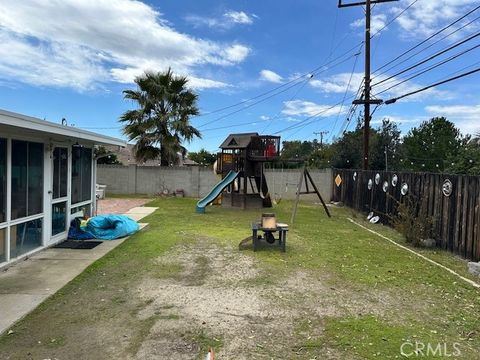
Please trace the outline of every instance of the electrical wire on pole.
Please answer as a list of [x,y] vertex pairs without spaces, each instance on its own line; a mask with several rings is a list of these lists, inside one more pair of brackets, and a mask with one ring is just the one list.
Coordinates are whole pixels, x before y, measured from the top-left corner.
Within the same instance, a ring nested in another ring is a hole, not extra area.
[[[406,55],[425,44],[446,30],[452,27],[468,17],[470,15],[480,9],[480,5],[474,8],[451,23],[445,26],[423,40],[417,44],[405,51],[375,70],[374,73],[375,74],[401,59]],[[458,29],[445,36],[439,40],[436,41],[432,44],[411,56],[400,63],[389,68],[380,74],[379,75],[383,74],[387,72],[393,68],[415,56],[421,52],[427,49],[433,45],[446,38],[451,36],[460,30],[465,28],[478,19],[477,18],[462,26]]]
[[480,31],[458,42],[428,57],[423,59],[419,62],[386,78],[379,81],[371,85],[376,86],[405,73],[436,58],[441,55],[446,53],[472,40],[480,36]]
[[339,0],[338,7],[365,6],[365,82],[364,99],[353,101],[355,103],[364,105],[364,128],[363,151],[363,169],[368,171],[369,159],[369,148],[370,126],[370,121],[371,117],[370,112],[370,104],[377,104],[381,103],[381,100],[375,99],[371,99],[370,95],[371,87],[371,61],[370,57],[371,47],[371,5],[376,4],[396,1],[398,0],[366,0],[365,2],[349,3],[346,4]]
[[[426,68],[420,70],[414,73],[409,77],[398,82],[392,85],[385,89],[383,89],[379,92],[375,93],[376,97],[377,96],[391,90],[396,87],[433,70],[466,54],[476,49],[480,48],[480,44],[478,44],[461,52],[441,61],[434,64]],[[392,79],[388,82],[392,82],[398,79]],[[373,88],[376,84],[372,85]]]
[[476,69],[470,71],[447,79],[430,85],[425,87],[408,93],[397,97],[395,97],[386,101],[385,102],[386,105],[392,104],[399,100],[403,98],[408,97],[427,90],[459,79],[473,74],[479,72],[480,72],[480,68],[476,68]]

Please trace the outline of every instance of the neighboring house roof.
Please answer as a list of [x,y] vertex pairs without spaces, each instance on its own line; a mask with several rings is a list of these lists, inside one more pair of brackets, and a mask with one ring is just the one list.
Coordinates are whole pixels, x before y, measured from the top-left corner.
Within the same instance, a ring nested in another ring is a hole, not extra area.
[[251,141],[252,137],[257,137],[260,135],[257,133],[241,133],[237,134],[230,134],[224,141],[220,146],[221,149],[242,149],[247,148]]
[[[106,149],[116,155],[119,162],[121,162],[123,165],[136,164],[140,166],[160,166],[160,158],[152,160],[148,160],[142,163],[137,163],[135,158],[133,149],[134,145],[132,144],[128,144],[123,148],[119,148],[112,146],[107,146]],[[181,154],[178,154],[179,158],[178,166],[195,166],[199,164],[187,158],[183,158]]]
[[86,141],[95,144],[104,145],[127,146],[126,141],[112,137],[99,134],[74,127],[58,124],[48,121],[4,110],[0,110],[0,125],[17,132],[21,129],[22,135],[32,135],[40,133],[50,136],[54,139],[63,138],[67,138],[72,141]]
[[183,158],[185,159],[181,159],[182,162],[184,166],[198,166],[199,164],[195,161],[188,158]]

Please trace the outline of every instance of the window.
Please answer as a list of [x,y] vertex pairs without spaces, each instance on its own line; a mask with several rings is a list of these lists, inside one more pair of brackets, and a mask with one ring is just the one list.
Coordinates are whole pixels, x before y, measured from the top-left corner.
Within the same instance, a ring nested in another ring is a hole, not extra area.
[[43,212],[43,168],[44,164],[43,160],[43,144],[31,142],[12,140],[12,162],[11,189],[12,202],[11,209],[11,219],[17,219],[28,216],[39,214]]
[[74,204],[86,201],[91,200],[92,186],[91,178],[92,174],[92,150],[78,146],[72,146],[72,176],[71,185],[72,189],[71,202]]
[[10,258],[15,258],[33,250],[41,246],[42,242],[43,219],[36,219],[28,222],[17,225],[11,227],[10,234]]
[[[7,152],[6,154],[7,147],[7,143],[6,139],[0,139],[0,223],[5,222],[6,220],[6,175],[7,177],[6,170],[6,164],[7,158],[6,160]],[[1,261],[1,248],[0,250],[0,263]],[[0,247],[1,245],[1,239],[0,241]]]
[[65,148],[56,147],[53,152],[53,165],[54,169],[53,172],[53,198],[56,199],[68,196],[67,195],[68,167],[68,150]]

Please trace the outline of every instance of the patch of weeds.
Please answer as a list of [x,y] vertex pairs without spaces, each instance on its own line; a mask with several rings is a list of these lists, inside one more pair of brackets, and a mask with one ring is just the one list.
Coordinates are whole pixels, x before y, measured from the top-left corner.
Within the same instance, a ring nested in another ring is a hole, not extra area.
[[396,215],[392,217],[394,228],[405,236],[406,242],[411,244],[416,247],[423,246],[423,242],[434,237],[434,218],[426,214],[420,207],[420,202],[415,196],[408,194],[410,195],[405,196],[402,202],[395,200],[397,204],[397,211]]
[[[165,309],[163,310],[171,309],[175,307],[175,305],[171,304],[167,304],[159,306],[159,309]],[[153,298],[152,301],[153,303]]]
[[135,322],[135,331],[134,335],[131,339],[127,351],[133,355],[137,353],[140,348],[142,344],[149,335],[151,329],[158,319],[158,315],[154,315],[144,320],[139,320]]
[[161,279],[168,278],[172,278],[174,279],[179,278],[181,272],[182,272],[183,268],[180,264],[176,263],[170,263],[166,264],[158,264],[154,266],[150,274],[155,278],[159,278]]
[[219,336],[213,336],[207,335],[202,329],[199,333],[192,335],[192,339],[200,348],[200,352],[197,358],[200,359],[204,359],[206,354],[211,347],[216,354],[224,345],[223,338]]
[[325,344],[323,339],[319,337],[312,337],[306,339],[301,343],[292,347],[292,351],[298,356],[308,356],[308,358],[312,358],[310,357],[318,353],[318,350],[324,348]]
[[264,287],[271,286],[275,285],[278,281],[278,277],[279,276],[274,273],[266,271],[262,271],[261,273],[256,276],[249,278],[240,280],[239,282],[235,284],[235,286],[254,287]]
[[65,337],[63,336],[59,336],[57,337],[49,338],[43,341],[42,342],[43,345],[49,348],[53,349],[61,347],[65,344]]
[[331,318],[326,321],[325,333],[327,334],[326,343],[343,351],[347,351],[360,356],[365,359],[392,359],[401,357],[401,349],[402,344],[409,341],[411,342],[420,341],[424,343],[439,343],[443,341],[441,334],[434,339],[431,332],[422,327],[412,324],[409,326],[394,326],[379,319],[373,316],[365,316],[361,317]]
[[165,320],[179,320],[180,318],[181,317],[177,314],[170,314],[166,315],[158,315],[158,319]]
[[184,279],[188,286],[199,286],[203,285],[210,269],[209,263],[209,259],[202,255],[195,257],[193,268],[189,272],[189,273],[184,275]]
[[145,300],[145,305],[147,305],[147,306],[153,303],[155,300],[154,298],[150,298]]
[[110,300],[114,303],[119,305],[122,304],[126,303],[127,301],[125,297],[126,296],[118,295],[116,296],[115,296]]

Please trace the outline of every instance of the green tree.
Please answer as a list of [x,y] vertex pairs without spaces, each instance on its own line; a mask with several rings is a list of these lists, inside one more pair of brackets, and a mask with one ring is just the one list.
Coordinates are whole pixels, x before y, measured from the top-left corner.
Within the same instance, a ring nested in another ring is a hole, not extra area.
[[329,144],[324,144],[321,146],[314,150],[308,157],[306,162],[309,167],[315,168],[319,168],[321,169],[331,167],[331,163],[333,155],[333,147]]
[[120,165],[122,164],[118,159],[117,155],[112,153],[109,151],[103,146],[99,146],[95,148],[95,158],[97,158],[97,164],[105,164]]
[[137,161],[143,161],[160,158],[162,166],[178,163],[178,151],[186,155],[186,149],[182,144],[186,141],[190,141],[195,137],[201,137],[200,132],[190,124],[190,117],[200,114],[197,105],[198,95],[187,88],[188,78],[180,76],[175,76],[169,68],[166,72],[148,72],[136,78],[135,82],[138,86],[137,90],[123,90],[124,98],[136,103],[137,109],[127,111],[121,115],[120,120],[124,125],[123,131],[130,141],[135,141],[134,151]]
[[471,175],[477,176],[480,175],[480,144],[477,139],[472,139],[469,135],[463,139],[462,144],[458,151],[457,155],[448,157],[445,168],[445,172],[454,174]]
[[[344,132],[340,138],[336,139],[332,146],[332,165],[337,168],[358,169],[362,168],[363,164],[363,118],[359,118],[355,130],[346,132]],[[370,130],[369,152],[371,154],[377,139],[377,132],[374,128]]]
[[305,159],[311,154],[314,149],[313,143],[309,141],[304,141],[297,140],[293,141],[282,141],[282,151],[281,158],[282,160],[301,159]]
[[398,170],[400,165],[400,136],[401,132],[396,124],[388,119],[383,119],[381,127],[373,133],[372,140],[369,167],[375,170],[385,170],[386,164],[388,164],[387,169],[392,170]]
[[436,117],[422,123],[419,127],[412,128],[404,138],[401,146],[403,162],[403,169],[411,171],[417,171],[442,172],[445,170],[446,160],[450,158],[457,158],[463,140],[459,130],[454,124],[443,117]]
[[288,160],[307,160],[315,149],[317,142],[295,140],[293,141],[282,141],[282,150],[281,154],[280,159],[284,161],[283,166],[289,168],[294,168],[298,167],[301,163],[289,163]]
[[202,148],[200,151],[196,152],[188,152],[188,156],[187,154],[188,159],[192,160],[199,164],[206,165],[213,165],[213,164],[216,160],[216,155],[211,153],[206,150]]

